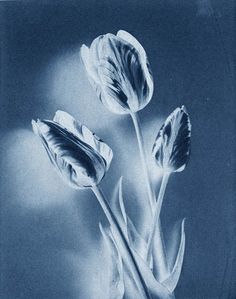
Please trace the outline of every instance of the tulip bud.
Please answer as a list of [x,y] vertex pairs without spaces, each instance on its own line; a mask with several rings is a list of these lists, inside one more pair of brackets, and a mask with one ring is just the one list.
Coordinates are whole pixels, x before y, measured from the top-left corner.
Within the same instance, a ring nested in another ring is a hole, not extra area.
[[153,148],[152,153],[156,161],[157,165],[165,171],[170,172],[178,172],[183,171],[188,161],[190,153],[190,148],[191,126],[189,116],[187,113],[186,109],[183,105],[181,108],[177,108],[171,113],[162,126],[157,135]]
[[121,30],[116,35],[110,34],[102,35],[95,39],[89,49],[87,46],[83,45],[81,49],[81,57],[90,80],[103,104],[113,113],[122,114],[134,113],[142,109],[148,104],[152,97],[153,93],[153,80],[146,55],[145,51],[141,45],[132,35],[125,31]]
[[52,163],[56,168],[67,183],[74,188],[82,188],[91,187],[99,184],[109,167],[113,156],[112,150],[86,127],[77,122],[72,116],[67,113],[59,110],[55,115],[53,121],[47,120],[37,120],[36,123],[33,119],[32,124],[34,133],[40,137],[43,144]]

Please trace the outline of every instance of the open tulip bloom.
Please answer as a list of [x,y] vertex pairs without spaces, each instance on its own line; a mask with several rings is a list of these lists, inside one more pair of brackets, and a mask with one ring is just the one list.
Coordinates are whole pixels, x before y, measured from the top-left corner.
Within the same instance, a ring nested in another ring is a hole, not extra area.
[[118,114],[134,113],[142,109],[148,104],[152,97],[153,91],[153,81],[149,65],[145,51],[141,45],[132,35],[125,31],[121,30],[115,35],[109,33],[98,37],[94,40],[89,49],[87,46],[83,45],[81,49],[81,56],[89,78],[103,104],[111,111]]
[[107,248],[112,262],[111,268],[112,276],[107,278],[109,298],[104,295],[104,299],[120,299],[124,298],[133,299],[168,299],[175,298],[174,292],[180,276],[184,257],[185,243],[184,219],[173,229],[171,241],[167,247],[164,241],[160,219],[161,210],[164,196],[170,174],[183,171],[189,159],[190,151],[191,126],[189,116],[184,106],[175,109],[167,118],[159,130],[152,149],[152,156],[156,163],[157,173],[160,169],[163,175],[158,195],[155,194],[148,170],[147,155],[144,146],[140,122],[137,117],[137,112],[146,106],[151,99],[153,92],[153,81],[145,51],[139,42],[130,33],[120,30],[116,35],[110,34],[102,35],[95,39],[89,48],[83,45],[81,50],[81,54],[89,79],[103,104],[111,111],[118,114],[130,114],[133,120],[140,152],[141,163],[146,182],[147,200],[147,208],[150,213],[150,218],[148,223],[144,225],[149,230],[143,235],[139,233],[126,211],[122,191],[122,178],[118,181],[111,199],[108,202],[99,184],[108,171],[112,160],[113,154],[109,146],[100,139],[86,127],[75,120],[72,116],[65,112],[59,110],[55,115],[53,121],[45,120],[32,121],[33,129],[35,133],[41,140],[52,163],[63,178],[70,186],[77,189],[88,188],[93,191],[109,223],[109,228],[99,224],[102,237]]
[[137,112],[144,108],[150,101],[152,97],[154,87],[152,75],[146,53],[144,49],[137,39],[127,32],[123,30],[119,30],[116,35],[110,33],[97,37],[92,43],[90,47],[83,45],[81,48],[81,57],[83,62],[90,82],[95,89],[98,96],[102,103],[112,112],[118,114],[130,114],[134,124],[140,151],[142,165],[144,172],[147,187],[150,209],[154,202],[147,167],[142,134],[138,117]]
[[109,146],[95,135],[86,127],[75,120],[72,116],[65,112],[61,111],[57,111],[54,117],[53,121],[47,120],[42,120],[32,121],[33,130],[41,139],[51,161],[56,168],[68,184],[75,188],[81,188],[92,187],[100,183],[106,172],[109,168],[113,154]]

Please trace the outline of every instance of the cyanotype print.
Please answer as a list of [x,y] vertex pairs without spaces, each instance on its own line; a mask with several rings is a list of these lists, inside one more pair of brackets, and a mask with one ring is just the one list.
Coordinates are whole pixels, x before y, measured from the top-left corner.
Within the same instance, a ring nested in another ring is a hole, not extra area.
[[235,220],[236,212],[234,172],[234,120],[235,96],[232,52],[233,44],[233,3],[207,0],[154,2],[124,1],[91,1],[85,2],[4,2],[0,3],[1,23],[1,117],[2,121],[1,172],[1,276],[0,297],[4,299],[179,299],[236,299],[235,273]]

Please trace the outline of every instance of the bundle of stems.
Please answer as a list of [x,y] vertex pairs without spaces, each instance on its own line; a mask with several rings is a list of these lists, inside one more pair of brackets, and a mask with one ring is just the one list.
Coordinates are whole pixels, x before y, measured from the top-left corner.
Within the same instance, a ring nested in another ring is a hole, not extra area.
[[184,218],[179,229],[173,231],[173,239],[170,243],[170,249],[165,245],[160,218],[164,196],[170,174],[184,170],[190,156],[190,142],[191,126],[188,114],[184,106],[175,109],[167,118],[158,132],[152,150],[152,156],[163,175],[158,195],[155,194],[149,172],[146,151],[144,144],[141,126],[137,113],[148,104],[153,94],[153,80],[152,75],[145,51],[139,42],[128,32],[121,30],[115,35],[111,34],[102,35],[95,39],[89,48],[83,45],[81,49],[81,56],[90,81],[103,104],[114,113],[130,115],[135,129],[146,186],[146,195],[145,202],[151,218],[148,228],[148,238],[144,237],[139,233],[126,211],[122,191],[122,180],[119,181],[115,189],[112,199],[107,200],[99,184],[108,171],[113,155],[112,149],[86,127],[78,122],[68,113],[58,110],[53,120],[33,121],[33,130],[40,138],[52,163],[64,180],[73,188],[90,188],[95,195],[109,223],[109,228],[104,228],[100,223],[100,230],[111,256],[113,273],[108,288],[113,291],[108,299],[120,299],[124,298],[135,299],[168,299],[175,298],[174,292],[180,276],[184,256],[185,244]]
[[[119,199],[120,210],[116,208],[111,209],[101,190],[97,188],[93,190],[104,211],[107,218],[111,226],[111,232],[110,237],[116,245],[124,262],[129,269],[138,288],[142,298],[175,298],[174,290],[178,282],[181,271],[183,261],[185,246],[184,219],[179,231],[175,231],[175,237],[180,239],[179,243],[175,244],[174,253],[175,262],[172,266],[166,252],[166,247],[163,236],[161,225],[160,217],[163,200],[170,174],[174,172],[178,172],[183,170],[189,154],[189,147],[191,126],[189,120],[185,107],[181,107],[176,109],[167,119],[160,130],[153,148],[154,155],[162,166],[163,174],[158,195],[154,193],[147,165],[147,157],[145,151],[142,132],[140,122],[137,114],[131,114],[137,138],[140,153],[140,157],[146,184],[150,214],[152,219],[148,234],[148,239],[146,240],[139,235],[125,210],[122,194]],[[169,140],[164,144],[162,139],[165,131],[170,123],[172,127],[172,136],[169,136]],[[141,243],[143,248],[134,248],[129,234],[133,234],[136,239]],[[155,279],[155,287],[151,285]],[[176,143],[179,138],[180,144]],[[178,159],[183,162],[179,163]],[[159,151],[162,151],[161,156]],[[182,159],[185,155],[185,160]],[[170,148],[172,146],[172,153]]]

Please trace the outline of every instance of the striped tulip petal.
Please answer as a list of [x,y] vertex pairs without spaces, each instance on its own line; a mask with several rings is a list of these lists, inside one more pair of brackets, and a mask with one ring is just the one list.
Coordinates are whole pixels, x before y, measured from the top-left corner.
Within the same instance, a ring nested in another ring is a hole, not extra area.
[[189,116],[184,106],[181,107],[176,109],[171,113],[162,126],[157,135],[153,148],[152,152],[153,156],[156,161],[157,165],[165,171],[170,172],[178,172],[183,171],[188,161],[190,153],[190,148],[191,126]]
[[132,35],[125,31],[121,30],[116,35],[108,33],[100,36],[94,40],[89,49],[87,46],[83,45],[81,49],[81,56],[90,81],[95,89],[102,103],[111,111],[118,114],[134,113],[144,108],[150,102],[153,92],[153,80],[149,65],[145,51],[141,45]]
[[112,157],[112,150],[88,129],[74,120],[70,115],[64,112],[58,112],[55,116],[53,121],[47,120],[42,120],[32,121],[33,130],[40,138],[52,163],[56,168],[67,183],[74,188],[82,188],[91,187],[100,183],[110,165]]

